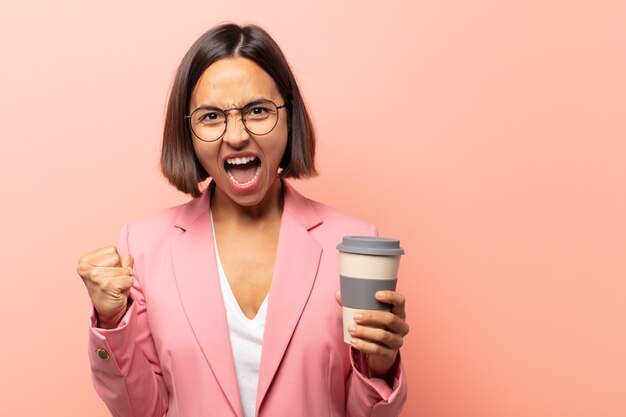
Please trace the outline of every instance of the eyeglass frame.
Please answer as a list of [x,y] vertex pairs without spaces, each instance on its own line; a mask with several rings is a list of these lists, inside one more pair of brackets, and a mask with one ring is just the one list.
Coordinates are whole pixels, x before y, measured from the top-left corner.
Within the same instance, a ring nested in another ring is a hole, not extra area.
[[[279,114],[280,114],[279,110],[286,107],[287,103],[279,106],[271,100],[267,99],[260,99],[258,100],[254,100],[240,107],[232,107],[224,109],[214,106],[201,106],[193,110],[190,115],[185,115],[185,119],[188,119],[189,123],[189,127],[193,135],[203,142],[208,142],[208,143],[217,141],[223,138],[227,131],[228,127],[228,115],[230,111],[235,110],[239,111],[244,129],[250,134],[256,136],[264,136],[272,132],[277,125],[280,118]],[[224,130],[220,136],[212,140],[206,140],[201,138],[196,134],[191,125],[191,118],[196,111],[201,109],[209,110],[211,109],[218,110],[224,113],[225,117],[224,126]],[[249,130],[246,124],[243,111],[247,107],[262,103],[271,103],[276,107],[277,113],[276,123],[274,125],[269,131],[263,134],[257,134]]]

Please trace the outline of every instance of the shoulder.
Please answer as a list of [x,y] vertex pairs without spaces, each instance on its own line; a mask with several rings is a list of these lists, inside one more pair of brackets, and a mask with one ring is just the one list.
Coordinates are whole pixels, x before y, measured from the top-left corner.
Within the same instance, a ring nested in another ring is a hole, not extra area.
[[364,230],[368,230],[373,224],[338,210],[326,204],[309,199],[311,204],[322,220],[324,227],[332,228]]
[[179,205],[165,208],[132,220],[128,223],[128,227],[134,230],[149,232],[163,228],[168,228],[174,225],[176,218],[184,206],[189,203]]
[[372,236],[377,235],[377,230],[375,225],[365,220],[358,218],[335,209],[325,204],[313,200],[309,200],[312,206],[321,218],[322,222],[309,232],[324,246],[333,249],[341,242],[344,236]]
[[154,245],[168,241],[171,234],[175,229],[176,221],[184,208],[193,202],[193,200],[187,203],[162,209],[130,221],[122,227],[120,242],[126,241],[126,245],[134,252],[144,252]]
[[371,235],[376,234],[376,228],[372,223],[345,213],[334,208],[328,205],[304,196],[298,192],[289,184],[285,182],[286,186],[285,201],[285,209],[291,211],[300,222],[304,226],[309,230],[311,234],[320,240],[325,240],[329,239],[336,240],[337,236],[341,237],[347,235]]

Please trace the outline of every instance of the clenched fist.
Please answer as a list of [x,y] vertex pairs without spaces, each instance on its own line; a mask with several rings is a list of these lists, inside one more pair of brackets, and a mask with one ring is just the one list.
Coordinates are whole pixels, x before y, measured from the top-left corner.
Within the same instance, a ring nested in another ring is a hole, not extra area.
[[119,256],[116,246],[108,246],[83,255],[79,258],[77,270],[83,281],[98,315],[101,328],[116,328],[127,310],[128,299],[133,282],[132,272],[133,260],[131,256]]

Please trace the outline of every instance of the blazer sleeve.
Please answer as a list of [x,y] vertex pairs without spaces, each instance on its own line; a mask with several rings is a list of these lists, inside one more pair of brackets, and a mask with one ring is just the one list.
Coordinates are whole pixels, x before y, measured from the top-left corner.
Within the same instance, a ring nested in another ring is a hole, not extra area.
[[[102,329],[97,327],[97,313],[91,303],[89,338],[89,359],[93,384],[97,392],[114,417],[161,417],[166,413],[168,406],[168,395],[153,339],[148,326],[146,310],[146,304],[139,277],[134,267],[133,284],[130,292],[131,304],[117,328],[111,329]],[[124,226],[121,233],[118,248],[120,255],[129,254],[128,227]]]
[[[399,353],[394,366],[395,371],[392,388],[388,385],[386,381],[380,378],[368,378],[368,370],[364,354],[350,346],[350,360],[352,369],[346,381],[346,417],[398,417],[407,398],[407,384],[400,355]],[[378,237],[377,227],[370,225],[370,235]]]

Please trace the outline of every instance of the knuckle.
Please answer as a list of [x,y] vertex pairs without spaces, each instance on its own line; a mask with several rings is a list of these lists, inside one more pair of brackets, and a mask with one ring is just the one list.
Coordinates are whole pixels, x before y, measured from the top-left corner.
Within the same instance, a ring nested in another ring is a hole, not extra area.
[[374,313],[373,315],[372,313],[372,318],[371,323],[374,325],[379,326],[384,323],[384,313]]
[[110,292],[113,288],[114,284],[111,280],[107,280],[100,283],[100,288],[101,286],[102,291],[106,292]]
[[133,283],[133,277],[129,276],[124,278],[126,279],[123,281],[124,287],[125,289],[129,289],[132,287]]
[[385,316],[385,324],[389,327],[393,327],[397,325],[398,323],[398,317],[395,315],[390,313]]
[[89,269],[83,276],[82,274],[83,279],[87,282],[88,281],[99,285],[99,277],[97,273],[92,269]]
[[102,270],[99,268],[89,268],[88,271],[88,276],[91,280],[95,281],[101,279],[103,276]]
[[105,246],[102,250],[102,252],[106,253],[117,254],[117,247],[114,245],[107,245],[109,246]]
[[92,261],[93,266],[114,267],[121,265],[121,257],[116,253],[104,253],[106,254],[101,254]]
[[110,276],[106,281],[106,285],[110,288],[118,288],[123,286],[125,281],[125,278],[120,276]]
[[117,265],[121,264],[121,257],[116,253],[112,254],[110,259]]
[[381,339],[384,343],[388,344],[388,343],[393,341],[394,337],[394,336],[391,332],[387,331],[381,330]]
[[83,275],[88,270],[90,265],[89,262],[89,258],[87,255],[83,255],[79,257],[77,264],[77,272],[81,275]]

